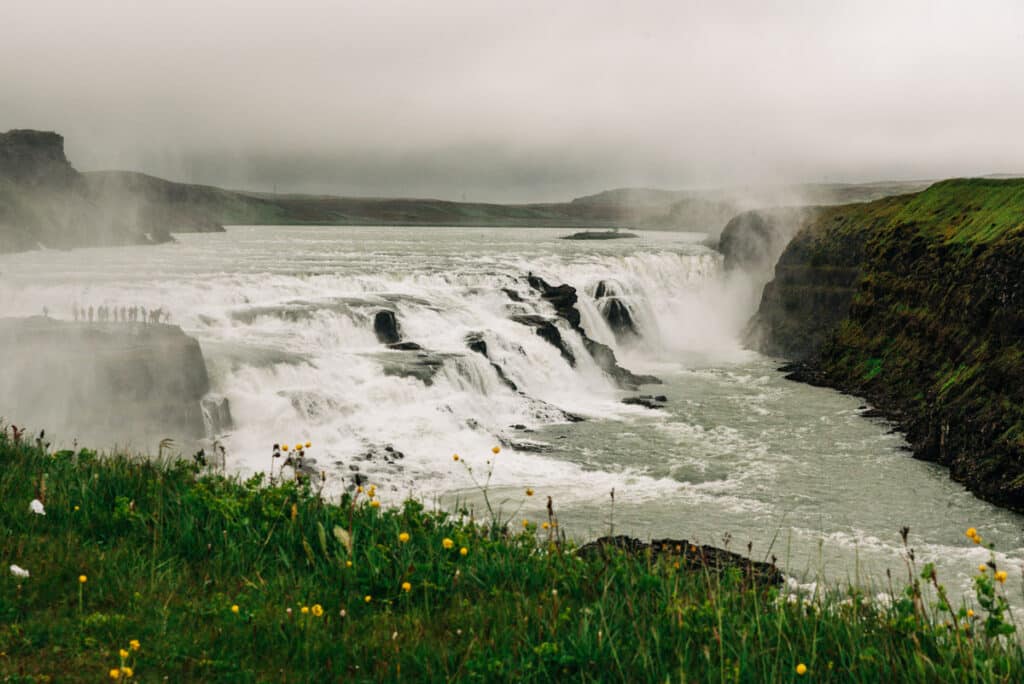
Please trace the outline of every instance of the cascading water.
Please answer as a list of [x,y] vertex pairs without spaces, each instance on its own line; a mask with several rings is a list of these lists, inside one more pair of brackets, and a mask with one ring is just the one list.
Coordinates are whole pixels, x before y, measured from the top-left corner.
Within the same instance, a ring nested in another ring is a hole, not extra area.
[[[227,398],[234,429],[221,436],[228,471],[245,474],[269,469],[272,443],[313,441],[314,468],[327,472],[330,494],[351,485],[356,475],[378,485],[387,506],[409,493],[449,506],[480,501],[464,462],[480,473],[493,464],[492,499],[537,521],[550,495],[565,530],[581,539],[609,531],[609,492],[615,488],[615,531],[645,536],[683,536],[718,544],[727,533],[761,557],[775,554],[788,569],[845,572],[856,565],[864,577],[884,578],[885,567],[901,568],[898,526],[910,526],[920,562],[934,561],[951,585],[968,586],[970,570],[987,558],[986,550],[963,544],[963,528],[984,522],[986,538],[1010,556],[1021,556],[1020,517],[981,502],[949,480],[947,471],[909,458],[898,435],[860,415],[858,399],[783,380],[775,361],[740,349],[739,332],[756,305],[759,286],[741,274],[723,274],[721,256],[697,244],[703,235],[643,233],[640,239],[582,243],[558,240],[563,231],[532,229],[233,227],[225,234],[183,235],[171,246],[24,253],[0,257],[0,297],[7,316],[50,315],[69,319],[72,304],[162,308],[202,345],[215,397]],[[609,346],[625,369],[658,376],[666,383],[627,393],[595,362],[578,330],[527,282],[530,275],[576,288],[579,326],[592,341]],[[380,311],[394,312],[401,343],[390,346],[379,341],[373,322]],[[623,397],[640,393],[666,395],[656,410],[622,404]],[[224,417],[215,401],[205,406],[210,429]],[[615,330],[626,315],[636,333]],[[506,446],[498,458],[489,451],[497,442]],[[525,500],[523,488],[533,487],[539,495]]]

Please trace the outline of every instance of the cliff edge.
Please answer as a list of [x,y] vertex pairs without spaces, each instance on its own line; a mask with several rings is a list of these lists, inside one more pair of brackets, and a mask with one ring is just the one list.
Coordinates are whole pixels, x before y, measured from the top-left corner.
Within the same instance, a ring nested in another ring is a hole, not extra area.
[[170,241],[173,232],[199,232],[222,231],[223,227],[190,204],[187,198],[179,198],[172,193],[147,193],[129,177],[80,174],[65,157],[63,137],[56,133],[31,130],[12,130],[0,135],[0,253],[45,248],[67,249],[79,247],[160,243]]
[[0,319],[0,347],[5,353],[0,365],[0,414],[6,422],[46,430],[59,440],[110,446],[117,444],[151,448],[161,439],[168,436],[183,446],[206,435],[202,401],[210,388],[205,362],[198,342],[174,325],[133,323],[77,323],[34,317]]
[[959,179],[936,183],[920,193],[821,210],[794,238],[777,261],[774,279],[764,289],[760,307],[748,329],[748,343],[762,352],[798,361],[791,377],[864,396],[904,431],[916,457],[948,466],[952,477],[983,499],[1024,512],[1024,277],[1024,180]]

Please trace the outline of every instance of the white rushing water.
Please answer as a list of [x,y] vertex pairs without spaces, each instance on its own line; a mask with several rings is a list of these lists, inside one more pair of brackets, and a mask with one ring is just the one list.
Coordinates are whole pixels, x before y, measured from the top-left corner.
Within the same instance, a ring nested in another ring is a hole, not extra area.
[[[1021,517],[983,503],[949,480],[945,470],[913,460],[884,423],[862,418],[855,398],[786,381],[775,369],[778,362],[741,349],[738,336],[760,297],[746,279],[724,277],[719,255],[701,245],[702,234],[641,233],[639,240],[559,241],[564,231],[529,229],[234,227],[225,234],[181,235],[176,245],[34,253],[0,257],[2,315],[70,317],[72,304],[162,308],[202,345],[215,393],[229,399],[236,427],[223,437],[231,469],[244,475],[269,468],[271,444],[313,441],[312,453],[334,492],[351,484],[355,472],[381,487],[386,504],[410,495],[479,507],[481,500],[457,452],[480,473],[494,460],[493,489],[506,511],[536,521],[551,495],[565,530],[580,539],[614,530],[644,536],[678,536],[721,545],[726,534],[739,552],[751,541],[755,557],[777,556],[792,571],[882,582],[886,567],[903,574],[898,529],[909,524],[919,560],[936,560],[948,583],[962,587],[986,553],[963,538],[963,529],[975,525],[1010,558],[1022,558]],[[624,367],[663,378],[665,385],[644,387],[640,393],[666,395],[664,409],[652,410],[620,403],[627,395],[593,362],[581,339],[525,281],[530,274],[577,288],[582,325],[589,337],[612,347]],[[387,349],[374,335],[373,316],[382,310],[394,311],[404,340],[421,345],[423,352]],[[517,316],[539,316],[554,321],[577,364],[573,365]],[[618,339],[606,321],[611,296],[629,311],[639,334]],[[466,346],[472,335],[486,342],[487,358]],[[507,446],[495,459],[489,449],[498,442]],[[610,492],[616,489],[613,521]],[[568,413],[585,419],[567,423]]]

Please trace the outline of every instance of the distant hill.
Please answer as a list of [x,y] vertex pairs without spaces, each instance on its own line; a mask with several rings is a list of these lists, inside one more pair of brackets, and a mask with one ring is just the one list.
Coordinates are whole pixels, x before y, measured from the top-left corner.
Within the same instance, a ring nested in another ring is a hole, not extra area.
[[170,240],[172,232],[224,230],[221,225],[186,202],[175,204],[152,200],[144,195],[135,194],[115,183],[93,183],[87,176],[76,171],[65,157],[62,136],[55,133],[29,130],[13,130],[0,135],[0,252],[22,251],[42,247],[63,249],[86,246],[159,243]]
[[502,204],[455,202],[434,199],[346,197],[315,195],[257,193],[175,182],[131,171],[77,172],[65,157],[62,136],[52,132],[15,130],[0,134],[0,252],[122,244],[144,244],[170,241],[173,233],[221,231],[226,224],[270,225],[277,224],[626,228],[704,232],[715,238],[729,220],[741,212],[764,207],[844,204],[921,190],[929,184],[925,181],[857,184],[809,184],[677,191],[642,188],[619,188],[559,203]]

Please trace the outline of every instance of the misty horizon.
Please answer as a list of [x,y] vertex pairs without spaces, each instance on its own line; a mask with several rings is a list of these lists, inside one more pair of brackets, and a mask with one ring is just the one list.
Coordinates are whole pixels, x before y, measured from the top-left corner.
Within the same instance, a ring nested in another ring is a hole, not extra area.
[[8,8],[0,49],[0,128],[51,129],[65,136],[68,157],[79,170],[124,169],[176,180],[252,191],[374,197],[419,197],[486,202],[557,202],[613,188],[650,187],[672,190],[785,184],[933,179],[1024,172],[1024,142],[1016,132],[1024,96],[1019,70],[1024,61],[1024,5],[997,0],[973,5],[912,0],[894,3],[744,2],[715,3],[567,3],[491,7],[469,2],[355,4],[306,2],[286,8],[228,2],[164,8],[117,1],[98,7],[54,0]]

